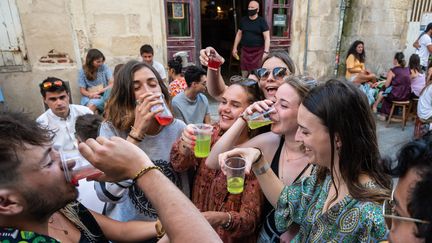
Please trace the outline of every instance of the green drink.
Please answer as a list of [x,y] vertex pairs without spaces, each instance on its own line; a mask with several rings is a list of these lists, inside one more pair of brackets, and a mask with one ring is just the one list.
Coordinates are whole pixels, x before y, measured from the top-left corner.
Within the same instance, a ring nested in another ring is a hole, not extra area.
[[210,145],[211,139],[210,135],[202,135],[198,137],[197,136],[196,143],[194,149],[194,151],[195,157],[200,158],[204,158],[208,156],[210,151]]
[[244,179],[241,177],[232,177],[234,178],[229,178],[227,181],[227,191],[232,194],[239,194],[243,192],[244,184]]
[[251,129],[257,129],[257,128],[265,126],[270,124],[273,122],[270,120],[252,120],[248,121],[248,127]]

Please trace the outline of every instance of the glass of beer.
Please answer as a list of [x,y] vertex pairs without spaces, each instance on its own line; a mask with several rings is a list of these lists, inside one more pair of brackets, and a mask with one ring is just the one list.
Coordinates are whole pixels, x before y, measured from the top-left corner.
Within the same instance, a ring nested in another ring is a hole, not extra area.
[[194,150],[195,157],[200,158],[204,158],[208,156],[210,151],[210,148],[211,138],[213,130],[213,126],[212,126],[208,124],[194,124],[194,127],[196,138]]
[[244,159],[240,157],[230,157],[225,160],[225,167],[227,179],[227,191],[232,194],[238,194],[242,193],[244,188],[245,168],[246,163]]
[[92,176],[100,175],[104,173],[97,169],[89,162],[76,150],[69,151],[61,151],[60,154],[63,168],[65,175],[66,180],[76,186],[78,186],[78,181],[87,177]]

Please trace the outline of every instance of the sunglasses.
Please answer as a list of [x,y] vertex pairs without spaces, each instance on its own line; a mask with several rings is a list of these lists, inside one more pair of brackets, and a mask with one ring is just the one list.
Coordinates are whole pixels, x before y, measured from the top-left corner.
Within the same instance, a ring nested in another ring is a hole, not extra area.
[[286,67],[276,67],[272,70],[265,68],[260,68],[256,70],[256,73],[260,80],[263,81],[267,79],[268,79],[269,76],[271,72],[273,76],[276,79],[282,79],[287,75],[287,71],[288,71]]
[[251,86],[258,85],[257,81],[253,80],[254,79],[245,78],[239,75],[235,75],[230,78],[230,84],[239,84],[245,86]]
[[395,204],[393,199],[394,189],[391,196],[391,199],[384,200],[382,208],[382,212],[385,219],[386,224],[388,228],[389,229],[390,229],[392,224],[392,220],[398,220],[411,222],[425,224],[429,224],[430,222],[423,220],[407,217],[406,217],[395,215]]
[[48,81],[43,83],[42,85],[43,89],[45,89],[46,90],[51,88],[52,87],[61,87],[63,86],[63,82],[58,80],[59,81],[54,81],[52,82]]

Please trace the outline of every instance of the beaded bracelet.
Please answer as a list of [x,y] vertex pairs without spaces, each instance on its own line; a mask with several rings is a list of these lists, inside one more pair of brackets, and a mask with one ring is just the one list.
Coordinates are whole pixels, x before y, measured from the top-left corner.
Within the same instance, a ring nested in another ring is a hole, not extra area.
[[228,216],[229,216],[228,221],[226,224],[222,225],[222,228],[226,230],[231,226],[232,222],[232,216],[230,212],[227,212]]
[[135,182],[142,176],[149,171],[153,169],[156,169],[160,171],[161,173],[162,171],[162,169],[158,166],[147,166],[149,167],[145,167],[138,172],[138,173],[131,179]]

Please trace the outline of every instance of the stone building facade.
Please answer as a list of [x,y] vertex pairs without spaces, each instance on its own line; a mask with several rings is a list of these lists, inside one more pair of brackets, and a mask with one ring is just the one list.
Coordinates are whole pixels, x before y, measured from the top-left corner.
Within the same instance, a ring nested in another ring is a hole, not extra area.
[[[13,109],[24,108],[35,116],[45,111],[38,89],[38,83],[48,76],[55,76],[70,81],[74,103],[79,103],[80,96],[76,78],[84,57],[88,48],[99,48],[107,58],[107,63],[112,69],[116,64],[139,56],[139,47],[146,42],[155,48],[155,59],[166,66],[167,58],[166,1],[158,0],[127,0],[123,1],[106,0],[77,1],[73,0],[4,0],[16,6],[22,30],[21,56],[26,67],[21,70],[0,70],[0,84],[8,106]],[[337,68],[343,76],[343,71],[346,52],[352,42],[358,38],[364,41],[367,54],[367,66],[375,72],[383,72],[391,66],[394,53],[407,49],[409,18],[413,0],[384,0],[380,1],[366,0],[330,0],[326,1],[308,0],[303,1],[293,0],[284,0],[292,3],[290,42],[289,52],[300,72],[306,72],[322,80],[334,75]],[[341,24],[340,17],[343,10],[346,15]],[[341,65],[334,66],[339,58]],[[340,37],[338,30],[342,27]]]

